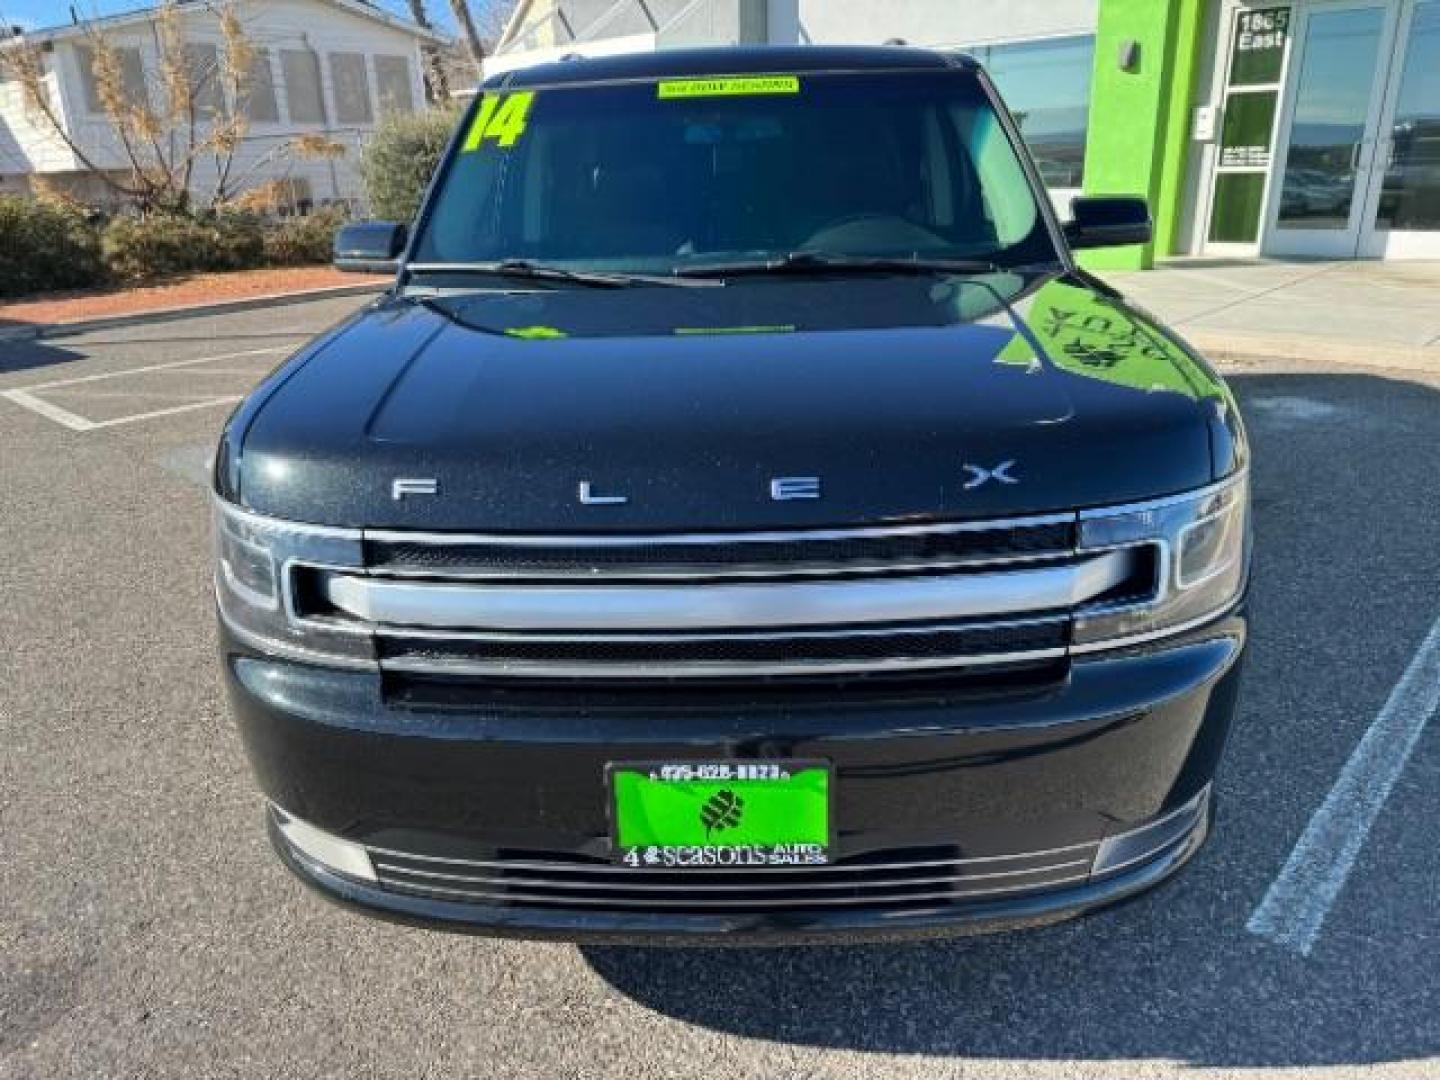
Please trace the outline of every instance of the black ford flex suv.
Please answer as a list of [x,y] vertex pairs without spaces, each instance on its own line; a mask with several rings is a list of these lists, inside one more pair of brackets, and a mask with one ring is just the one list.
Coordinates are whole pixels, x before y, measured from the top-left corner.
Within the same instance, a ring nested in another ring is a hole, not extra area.
[[336,240],[340,265],[394,269],[393,290],[286,361],[234,412],[219,445],[214,478],[223,672],[281,859],[321,892],[377,915],[459,929],[566,938],[608,934],[653,941],[953,932],[1046,922],[1090,910],[1159,883],[1194,855],[1209,829],[1212,780],[1237,701],[1249,556],[1247,440],[1230,391],[1184,343],[1074,264],[1072,249],[1147,241],[1150,217],[1138,198],[1078,198],[1062,224],[985,72],[965,57],[907,49],[711,50],[569,61],[493,78],[462,121],[415,223],[354,225]]

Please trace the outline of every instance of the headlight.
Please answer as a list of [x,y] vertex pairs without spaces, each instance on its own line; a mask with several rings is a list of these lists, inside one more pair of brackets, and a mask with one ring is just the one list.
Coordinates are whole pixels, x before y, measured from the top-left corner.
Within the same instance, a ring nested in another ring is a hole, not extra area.
[[213,499],[216,552],[216,593],[221,616],[235,635],[258,648],[295,659],[331,665],[374,666],[373,641],[366,628],[350,626],[337,619],[301,614],[295,607],[297,571],[309,565],[358,569],[363,563],[360,531],[285,522],[250,513],[218,498]]
[[1198,493],[1116,510],[1081,513],[1079,525],[1079,549],[1087,552],[1134,546],[1151,546],[1156,553],[1155,589],[1144,601],[1120,600],[1081,611],[1075,622],[1074,651],[1091,651],[1132,640],[1155,637],[1204,622],[1234,604],[1244,586],[1249,553],[1249,509],[1248,474],[1244,473]]

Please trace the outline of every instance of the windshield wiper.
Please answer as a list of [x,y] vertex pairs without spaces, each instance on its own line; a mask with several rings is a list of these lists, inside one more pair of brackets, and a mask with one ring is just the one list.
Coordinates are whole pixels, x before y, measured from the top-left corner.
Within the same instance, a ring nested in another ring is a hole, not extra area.
[[678,279],[672,276],[574,270],[521,259],[508,259],[492,262],[452,263],[413,263],[407,268],[413,273],[438,274],[481,275],[551,281],[559,281],[593,288],[620,288],[647,285],[678,287],[690,287],[719,283]]
[[939,259],[855,256],[809,251],[795,251],[769,259],[684,267],[674,271],[678,275],[695,278],[722,278],[747,275],[770,275],[828,273],[883,274],[977,274],[1004,273],[1003,268],[991,262],[980,260]]

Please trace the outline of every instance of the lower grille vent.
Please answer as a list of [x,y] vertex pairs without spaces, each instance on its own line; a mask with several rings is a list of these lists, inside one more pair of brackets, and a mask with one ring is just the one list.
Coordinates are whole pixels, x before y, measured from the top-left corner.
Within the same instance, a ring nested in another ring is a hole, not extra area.
[[1030,855],[983,858],[962,858],[954,848],[912,850],[843,861],[824,867],[718,871],[628,869],[603,862],[496,858],[489,861],[440,860],[371,849],[371,857],[382,886],[393,891],[470,903],[683,913],[713,913],[719,911],[769,912],[827,907],[892,909],[1048,889],[1081,882],[1089,877],[1098,844],[1084,844]]
[[381,657],[412,668],[430,662],[442,665],[465,660],[504,663],[739,663],[789,665],[798,661],[835,662],[901,659],[948,658],[1059,649],[1069,644],[1070,623],[1066,617],[1028,622],[963,626],[878,628],[860,633],[685,636],[640,636],[600,635],[573,637],[550,635],[498,636],[475,635],[462,638],[432,638],[382,633],[378,639]]

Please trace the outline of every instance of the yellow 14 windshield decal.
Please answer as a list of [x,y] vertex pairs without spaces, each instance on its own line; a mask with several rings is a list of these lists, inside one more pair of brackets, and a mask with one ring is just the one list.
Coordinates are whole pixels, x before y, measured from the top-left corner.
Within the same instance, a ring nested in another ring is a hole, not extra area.
[[462,152],[477,151],[489,142],[501,148],[510,148],[524,135],[535,95],[531,90],[504,95],[484,95],[462,147]]

